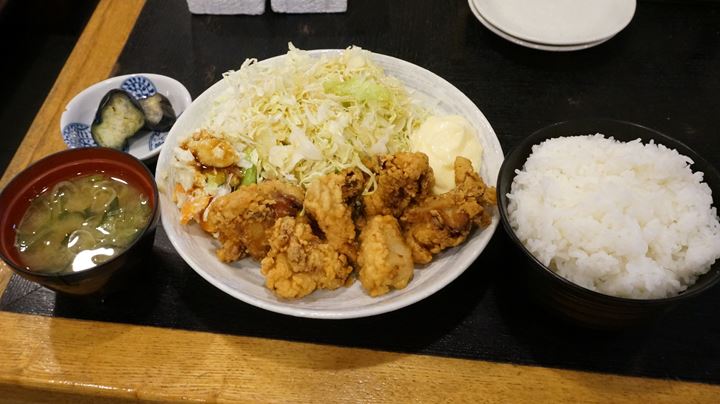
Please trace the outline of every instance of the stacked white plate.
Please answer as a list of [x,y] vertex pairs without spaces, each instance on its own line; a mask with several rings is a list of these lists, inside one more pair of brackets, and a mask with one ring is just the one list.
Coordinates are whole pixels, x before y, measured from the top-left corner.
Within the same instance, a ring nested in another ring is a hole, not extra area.
[[571,51],[589,48],[600,44],[610,39],[627,26],[633,18],[636,7],[636,0],[468,0],[469,7],[478,20],[487,28],[499,36],[519,45],[540,50],[557,51]]

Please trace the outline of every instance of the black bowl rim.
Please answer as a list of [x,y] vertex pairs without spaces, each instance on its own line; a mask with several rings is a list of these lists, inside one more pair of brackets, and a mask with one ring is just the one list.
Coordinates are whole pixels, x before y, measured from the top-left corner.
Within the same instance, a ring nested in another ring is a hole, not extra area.
[[[498,197],[498,207],[503,227],[510,238],[534,263],[533,267],[542,269],[542,273],[576,292],[595,299],[604,299],[608,302],[629,305],[653,306],[671,304],[692,298],[713,287],[720,279],[720,271],[716,271],[710,281],[694,289],[689,288],[674,296],[663,298],[642,299],[628,298],[609,295],[582,287],[558,274],[539,261],[524,245],[516,235],[509,222],[506,209],[508,196],[499,192]],[[496,189],[500,190],[503,173],[509,170],[509,163],[514,155],[519,155],[520,151],[526,147],[538,144],[545,140],[565,136],[546,136],[545,133],[555,127],[572,124],[583,123],[587,124],[594,123],[598,125],[605,124],[615,124],[631,126],[653,133],[664,140],[668,140],[668,144],[659,143],[677,150],[677,146],[685,149],[681,153],[691,158],[695,164],[700,161],[709,168],[703,172],[705,176],[715,176],[720,183],[720,174],[717,169],[693,149],[682,142],[654,129],[635,123],[622,120],[601,118],[594,119],[579,119],[557,122],[537,130],[520,142],[508,155],[504,160],[499,171]],[[516,174],[512,173],[513,181]],[[713,270],[712,265],[708,272]],[[648,142],[641,139],[644,144]],[[713,265],[718,265],[718,260]]]
[[[46,273],[31,271],[23,267],[15,265],[12,260],[5,256],[0,248],[0,258],[12,269],[22,275],[26,275],[33,278],[51,280],[60,279],[71,283],[92,276],[93,273],[102,272],[104,268],[108,268],[113,262],[121,258],[133,248],[150,231],[156,226],[159,216],[159,192],[157,184],[152,173],[146,165],[139,159],[127,153],[110,148],[102,147],[92,147],[93,150],[103,149],[119,157],[129,159],[130,164],[135,164],[142,168],[147,176],[151,181],[155,203],[151,215],[142,232],[124,251],[109,260],[90,268],[77,272],[61,274],[59,273]],[[14,176],[0,192],[2,192],[12,184],[20,180],[25,171],[40,163],[64,154],[70,154],[90,148],[73,148],[60,151],[49,155],[31,164]]]

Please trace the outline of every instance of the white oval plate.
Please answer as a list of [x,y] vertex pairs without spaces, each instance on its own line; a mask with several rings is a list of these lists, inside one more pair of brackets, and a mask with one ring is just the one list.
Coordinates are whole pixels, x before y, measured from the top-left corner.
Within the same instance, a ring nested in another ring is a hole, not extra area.
[[[178,117],[190,106],[192,99],[187,89],[179,82],[172,78],[157,74],[140,73],[113,77],[92,85],[75,96],[67,105],[61,117],[60,130],[64,141],[69,148],[90,147],[98,147],[90,132],[90,127],[93,121],[100,102],[107,92],[113,89],[123,88],[138,99],[150,96],[157,92],[167,97]],[[149,131],[144,130],[129,139],[128,145],[124,151],[141,160],[147,160],[157,156],[169,132]]]
[[636,7],[636,0],[473,0],[476,10],[492,25],[515,38],[540,44],[551,45],[580,45],[605,40],[615,35],[627,26],[633,18]]
[[[258,263],[250,259],[243,259],[231,265],[220,262],[213,253],[217,246],[212,238],[201,230],[197,224],[186,226],[180,224],[178,209],[171,200],[168,171],[173,157],[173,151],[180,141],[201,127],[216,98],[229,88],[226,81],[221,80],[198,97],[171,129],[158,161],[156,175],[159,187],[163,226],[172,244],[184,260],[202,277],[221,290],[249,304],[275,312],[301,317],[329,319],[357,318],[385,313],[407,306],[423,299],[441,289],[456,278],[471,265],[488,243],[497,226],[498,218],[497,212],[490,225],[481,231],[477,230],[460,246],[441,253],[427,267],[415,269],[413,279],[406,288],[375,298],[368,297],[357,280],[353,285],[332,291],[319,290],[308,296],[297,300],[279,299],[265,287]],[[401,80],[411,92],[413,97],[439,114],[449,113],[463,115],[473,126],[484,150],[480,172],[487,183],[494,185],[504,156],[499,142],[490,124],[473,102],[455,87],[440,77],[420,67],[399,59],[379,54],[372,54],[372,58],[388,74]],[[316,50],[308,52],[314,57],[337,54],[341,50]],[[283,55],[259,63],[272,63],[278,61]]]
[[482,14],[476,9],[474,4],[475,0],[468,0],[469,7],[477,19],[489,30],[502,38],[518,45],[538,50],[560,52],[564,52],[581,50],[593,47],[601,44],[612,38],[612,36],[599,41],[577,45],[562,45],[554,46],[525,41],[519,38],[514,37],[506,33],[494,26],[488,21],[483,18]]

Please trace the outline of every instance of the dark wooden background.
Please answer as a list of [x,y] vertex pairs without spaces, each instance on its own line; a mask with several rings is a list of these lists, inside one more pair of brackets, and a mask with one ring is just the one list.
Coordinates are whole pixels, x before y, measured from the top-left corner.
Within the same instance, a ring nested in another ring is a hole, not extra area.
[[[474,18],[464,0],[350,0],[348,13],[329,15],[278,15],[268,12],[261,16],[190,16],[184,1],[149,0],[119,62],[117,74],[151,72],[177,77],[195,97],[221,77],[222,72],[238,67],[246,57],[264,58],[284,53],[290,40],[299,48],[343,48],[353,44],[378,52],[402,58],[430,70],[450,81],[478,105],[495,129],[506,153],[523,137],[551,123],[576,118],[605,117],[635,122],[661,131],[688,144],[713,163],[720,159],[720,2],[640,1],[634,20],[623,32],[599,47],[577,52],[553,53],[522,48],[493,35]],[[440,292],[415,305],[386,315],[354,320],[332,321],[300,319],[266,312],[233,299],[201,279],[175,252],[160,228],[152,255],[148,256],[147,276],[137,287],[99,301],[90,302],[61,296],[15,277],[0,302],[0,308],[9,311],[167,327],[506,362],[720,383],[720,287],[693,301],[676,308],[657,322],[632,330],[611,333],[593,332],[560,322],[528,300],[521,280],[516,277],[519,256],[500,227],[483,254],[461,277]]]

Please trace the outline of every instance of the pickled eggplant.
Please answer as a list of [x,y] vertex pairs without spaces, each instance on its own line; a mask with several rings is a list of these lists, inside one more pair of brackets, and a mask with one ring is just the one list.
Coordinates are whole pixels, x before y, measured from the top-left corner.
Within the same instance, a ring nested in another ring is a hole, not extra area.
[[141,106],[132,96],[123,90],[117,89],[113,89],[106,94],[101,101],[91,128],[92,135],[97,144],[104,147],[108,147],[116,149],[123,149],[127,143],[129,138],[136,134],[145,124],[145,115]]
[[152,96],[138,100],[145,114],[145,127],[150,130],[159,131],[168,131],[176,121],[176,114],[168,98],[159,93],[157,93]]

